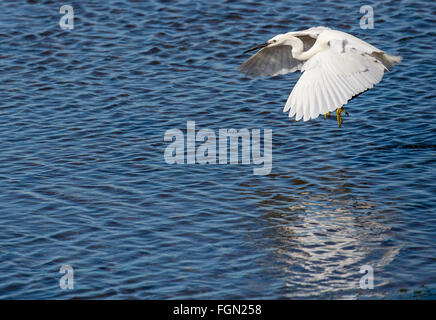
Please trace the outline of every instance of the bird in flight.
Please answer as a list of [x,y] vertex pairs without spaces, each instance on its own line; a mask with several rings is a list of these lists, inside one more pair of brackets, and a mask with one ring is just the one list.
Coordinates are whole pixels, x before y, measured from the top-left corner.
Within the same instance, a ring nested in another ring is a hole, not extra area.
[[305,121],[316,118],[321,114],[326,118],[332,112],[336,110],[337,120],[339,127],[343,124],[342,113],[349,115],[343,106],[354,97],[371,88],[381,81],[385,71],[389,71],[392,66],[403,59],[399,56],[392,56],[362,40],[347,33],[324,27],[315,27],[310,29],[277,35],[265,43],[256,46],[244,52],[245,53],[261,49],[237,68],[247,76],[258,77],[282,75],[300,70],[302,74],[291,92],[283,110],[285,112],[289,112],[289,117],[295,116],[296,121],[301,119]]

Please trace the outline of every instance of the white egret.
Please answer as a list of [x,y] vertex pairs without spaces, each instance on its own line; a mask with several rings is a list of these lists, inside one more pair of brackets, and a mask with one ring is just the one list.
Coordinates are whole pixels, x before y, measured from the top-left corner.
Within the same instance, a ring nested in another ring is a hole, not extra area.
[[248,76],[256,77],[261,76],[274,76],[300,70],[302,74],[288,98],[283,111],[289,113],[289,117],[295,116],[296,121],[301,119],[305,121],[316,118],[321,114],[326,118],[332,111],[336,110],[338,125],[342,124],[342,112],[349,115],[342,106],[355,96],[371,88],[381,80],[385,71],[403,59],[399,56],[392,56],[360,39],[347,33],[324,27],[315,27],[310,29],[277,35],[263,44],[254,47],[245,52],[261,49],[238,68]]

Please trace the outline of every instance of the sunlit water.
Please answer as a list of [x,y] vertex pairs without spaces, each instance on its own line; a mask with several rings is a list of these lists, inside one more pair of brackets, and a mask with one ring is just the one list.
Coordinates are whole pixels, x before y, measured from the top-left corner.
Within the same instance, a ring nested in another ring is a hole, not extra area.
[[[174,298],[214,299],[225,298],[434,298],[436,285],[435,117],[435,3],[431,1],[380,1],[374,6],[375,28],[364,30],[359,28],[361,2],[339,1],[280,1],[273,2],[245,1],[69,1],[75,10],[74,30],[64,31],[59,27],[59,1],[3,1],[0,10],[0,298],[136,298],[147,299]],[[343,127],[338,129],[335,117],[302,122],[291,120],[281,111],[299,73],[258,80],[245,79],[234,69],[248,57],[242,51],[279,33],[323,25],[349,32],[392,54],[401,54],[405,60],[386,76],[380,84],[349,103]],[[208,128],[217,132],[221,128],[273,129],[273,167],[270,175],[253,176],[253,165],[170,165],[164,161],[165,131],[176,127],[186,132],[186,121],[195,121],[197,129]],[[66,263],[74,268],[74,290],[59,289],[59,268]],[[374,290],[359,289],[360,268],[366,264],[374,268]]]

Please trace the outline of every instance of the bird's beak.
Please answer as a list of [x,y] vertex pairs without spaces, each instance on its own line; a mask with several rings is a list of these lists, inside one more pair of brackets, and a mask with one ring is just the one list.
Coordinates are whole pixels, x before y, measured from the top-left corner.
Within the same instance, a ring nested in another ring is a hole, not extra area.
[[269,43],[267,42],[262,44],[261,44],[251,48],[245,51],[244,53],[247,53],[258,49],[263,48],[269,45]]

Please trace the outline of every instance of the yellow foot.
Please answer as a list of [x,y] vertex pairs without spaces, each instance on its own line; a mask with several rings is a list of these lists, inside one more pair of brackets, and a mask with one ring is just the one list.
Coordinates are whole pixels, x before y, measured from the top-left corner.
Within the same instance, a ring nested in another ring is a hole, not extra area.
[[349,116],[349,114],[345,109],[344,107],[340,107],[339,109],[338,107],[336,111],[337,115],[337,119],[339,127],[341,127],[341,126],[343,122],[342,117],[341,115],[342,111],[348,116]]
[[342,107],[342,111],[343,111],[345,115],[349,116],[349,113],[344,109],[346,108]]
[[338,126],[341,127],[341,126],[343,122],[341,115],[342,111],[343,108],[341,106],[339,109],[338,107],[336,111],[337,117]]
[[329,113],[324,114],[324,119],[325,119],[330,116],[331,112],[327,112]]

